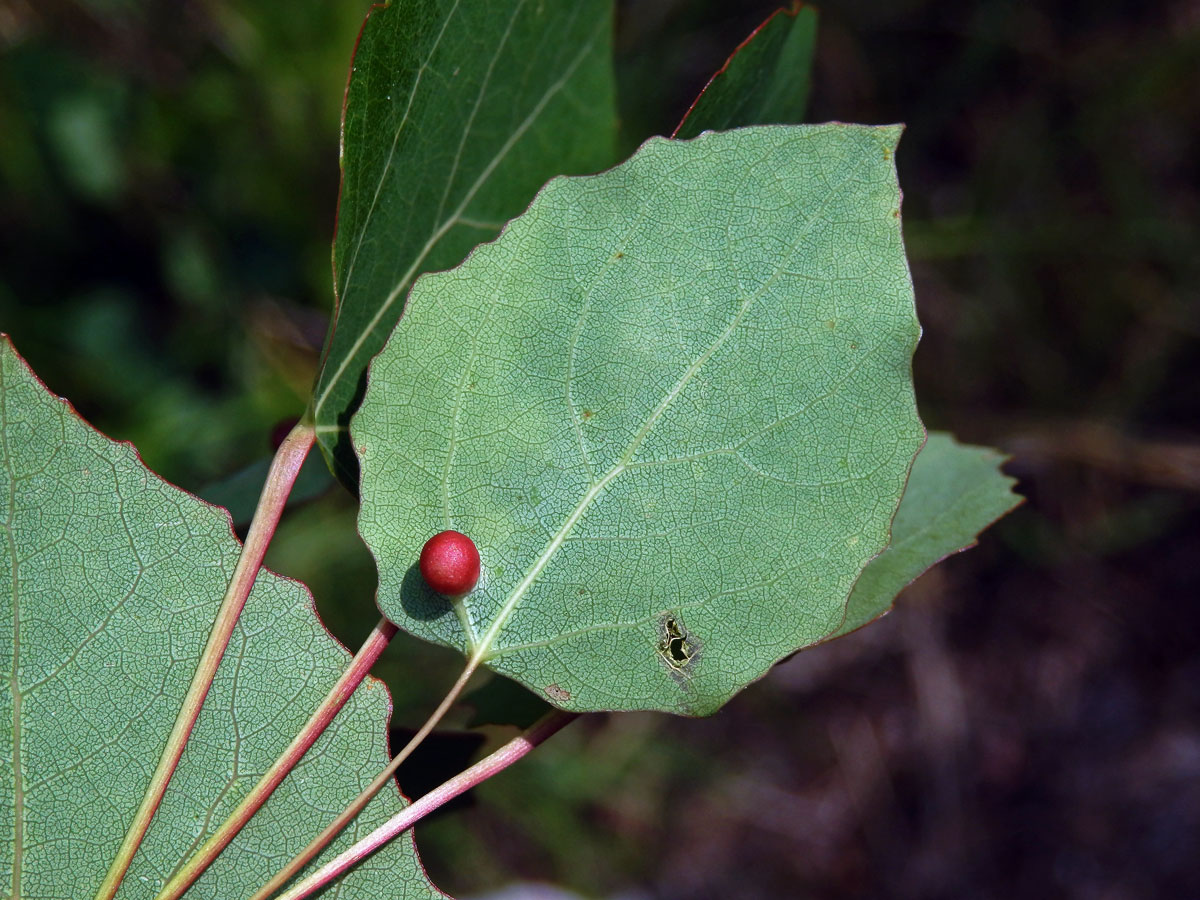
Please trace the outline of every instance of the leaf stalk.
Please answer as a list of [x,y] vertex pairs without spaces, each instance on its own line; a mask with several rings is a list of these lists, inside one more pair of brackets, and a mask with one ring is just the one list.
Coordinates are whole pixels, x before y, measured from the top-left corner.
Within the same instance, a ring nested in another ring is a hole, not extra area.
[[281,888],[299,872],[337,836],[362,810],[379,791],[390,781],[398,767],[402,764],[439,723],[460,695],[480,663],[478,656],[473,656],[439,705],[415,734],[395,756],[386,768],[315,838],[265,885],[252,895],[251,900],[265,900]]
[[352,695],[397,631],[397,627],[386,619],[381,619],[344,672],[301,730],[278,759],[265,773],[225,821],[213,833],[200,849],[178,869],[157,896],[155,900],[178,900],[250,820],[328,726]]
[[152,778],[113,861],[95,896],[95,900],[111,900],[116,893],[146,833],[173,776],[262,563],[265,554],[298,473],[316,438],[312,423],[306,420],[297,424],[282,442],[273,460],[242,550],[191,682]]
[[315,893],[356,864],[411,827],[422,818],[461,794],[511,766],[578,716],[574,713],[555,711],[544,717],[524,733],[413,803],[312,874],[279,896],[276,900],[300,900]]

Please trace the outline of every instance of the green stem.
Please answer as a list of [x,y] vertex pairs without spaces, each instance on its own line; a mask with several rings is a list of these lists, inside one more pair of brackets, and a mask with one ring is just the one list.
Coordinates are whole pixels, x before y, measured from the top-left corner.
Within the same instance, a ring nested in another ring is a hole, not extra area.
[[328,726],[357,688],[397,631],[397,627],[385,619],[381,619],[345,671],[299,733],[279,758],[266,772],[225,821],[187,862],[177,870],[157,896],[155,900],[177,900],[218,856],[255,814],[276,788]]
[[579,715],[556,710],[549,714],[524,733],[398,813],[388,821],[280,896],[276,900],[300,900],[320,890],[351,867],[409,828],[422,818],[454,798],[512,765]]
[[314,441],[315,433],[310,422],[302,421],[284,439],[274,458],[236,567],[190,685],[149,785],[112,863],[95,896],[95,900],[111,900],[116,893],[148,828],[175,771],[247,598],[252,588],[267,548],[300,468]]
[[428,719],[386,767],[361,794],[344,809],[326,828],[267,883],[252,896],[251,900],[264,900],[278,890],[300,871],[352,821],[378,792],[389,782],[397,769],[436,726],[460,695],[481,661],[473,656],[457,680]]

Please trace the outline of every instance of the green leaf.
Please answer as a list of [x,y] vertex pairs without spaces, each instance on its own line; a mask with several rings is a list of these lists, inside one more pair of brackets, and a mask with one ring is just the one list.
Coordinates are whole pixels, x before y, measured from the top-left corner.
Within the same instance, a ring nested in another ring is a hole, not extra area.
[[[158,760],[239,552],[225,513],[166,483],[145,468],[130,445],[111,441],[82,422],[68,405],[46,391],[5,337],[0,344],[0,503],[4,515],[0,576],[8,586],[0,615],[0,718],[0,754],[6,772],[0,784],[0,895],[68,900],[91,897],[107,869]],[[256,583],[185,753],[117,897],[147,899],[218,824],[284,748],[348,662],[348,654],[323,630],[304,586],[264,571]],[[357,692],[319,742],[188,895],[199,897],[246,897],[310,839],[315,826],[355,796],[388,761],[384,735],[390,707],[384,687],[373,682]],[[339,897],[441,897],[425,877],[411,841],[404,841],[350,876]],[[403,806],[398,793],[382,793],[353,829],[360,836]]]
[[[630,161],[600,176],[554,179],[495,243],[480,246],[459,269],[422,278],[390,342],[373,364],[370,386],[352,431],[362,467],[360,527],[380,570],[379,603],[387,616],[417,635],[461,649],[567,709],[648,709],[708,714],[784,655],[827,636],[841,625],[848,595],[863,566],[884,548],[911,462],[924,437],[913,400],[910,364],[919,331],[901,238],[893,151],[901,129],[837,125],[748,128],[679,142],[652,138]],[[414,566],[424,540],[447,527],[474,537],[485,565],[480,586],[454,605],[428,593]]]
[[894,598],[906,586],[947,556],[975,545],[978,534],[1024,500],[1011,490],[1016,481],[998,470],[1007,457],[990,448],[958,444],[952,435],[934,432],[917,456],[893,524],[891,545],[865,568],[850,596],[846,618],[837,635],[847,634],[884,614],[891,608]]
[[758,124],[797,124],[803,120],[809,94],[818,16],[815,8],[794,2],[790,8],[778,10],[740,45],[706,86],[673,135],[681,139],[693,137],[706,130],[724,130]]
[[353,484],[355,461],[346,438],[346,426],[361,397],[366,367],[394,327],[413,279],[423,272],[456,266],[477,243],[493,238],[505,221],[522,211],[545,181],[556,174],[591,172],[612,164],[615,139],[611,0],[573,0],[569,3],[524,0],[490,3],[409,0],[372,11],[364,25],[350,79],[343,124],[342,182],[334,256],[337,306],[313,400],[319,443],[341,478]]

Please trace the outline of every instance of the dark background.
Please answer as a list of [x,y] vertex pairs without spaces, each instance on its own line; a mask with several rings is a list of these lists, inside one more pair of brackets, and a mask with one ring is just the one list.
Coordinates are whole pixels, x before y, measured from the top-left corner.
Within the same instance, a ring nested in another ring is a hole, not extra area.
[[[1008,450],[1028,503],[984,536],[981,546],[940,566],[903,594],[897,611],[867,630],[793,658],[706,721],[633,714],[589,717],[479,792],[478,802],[418,827],[417,838],[435,880],[453,894],[476,894],[515,881],[550,881],[589,896],[636,898],[883,897],[1200,898],[1200,575],[1200,234],[1200,2],[827,2],[823,6],[810,121],[907,122],[899,156],[906,236],[925,333],[914,370],[927,423]],[[351,46],[366,4],[360,1],[0,2],[0,324],[46,381],[110,436],[135,441],[152,469],[194,491],[268,454],[271,426],[303,409],[330,302],[329,244],[337,186],[337,123]],[[775,4],[631,0],[621,5],[618,45],[625,146],[670,129],[712,70]],[[309,583],[331,628],[355,646],[372,623],[372,567],[354,532],[352,499],[338,489],[288,515],[270,564]],[[399,639],[384,665],[402,725],[417,725],[458,669],[453,655]]]

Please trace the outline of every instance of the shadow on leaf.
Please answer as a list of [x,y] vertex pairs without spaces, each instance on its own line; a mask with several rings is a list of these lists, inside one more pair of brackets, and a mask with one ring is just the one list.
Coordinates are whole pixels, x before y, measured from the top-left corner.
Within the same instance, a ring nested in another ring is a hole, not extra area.
[[417,563],[414,562],[406,571],[403,577],[401,587],[401,604],[406,613],[413,618],[424,621],[436,620],[452,612],[452,605],[448,600],[432,590],[421,575]]

